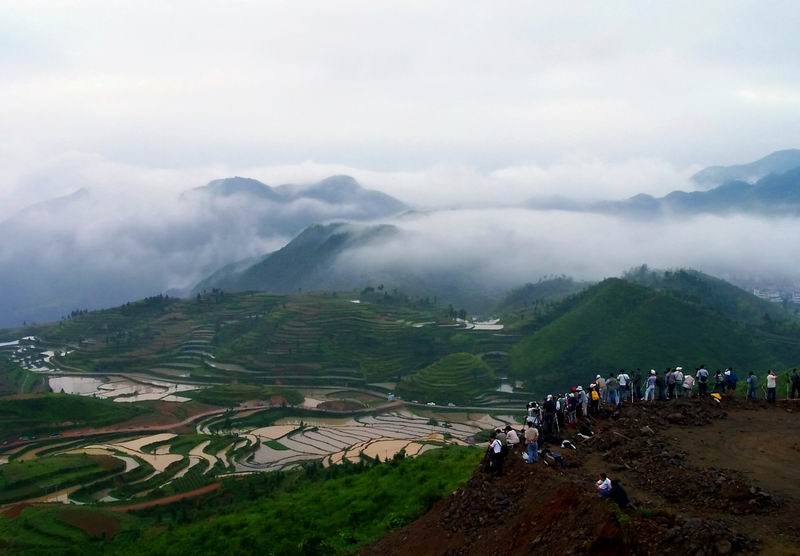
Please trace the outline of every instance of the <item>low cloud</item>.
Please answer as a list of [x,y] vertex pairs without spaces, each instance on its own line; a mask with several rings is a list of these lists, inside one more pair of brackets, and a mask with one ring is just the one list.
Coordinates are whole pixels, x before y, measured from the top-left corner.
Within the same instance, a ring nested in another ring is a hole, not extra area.
[[112,162],[93,154],[69,153],[37,163],[33,172],[25,161],[5,168],[10,181],[0,184],[0,197],[27,203],[41,202],[13,215],[2,212],[0,254],[0,325],[56,318],[75,307],[100,308],[168,290],[188,288],[227,263],[266,254],[281,247],[306,226],[318,222],[357,218],[358,207],[301,199],[290,203],[254,202],[237,196],[214,200],[181,194],[216,178],[233,175],[251,176],[274,186],[285,182],[310,183],[333,174],[351,174],[366,187],[390,193],[417,210],[393,221],[402,231],[401,239],[348,253],[346,264],[418,273],[459,274],[470,277],[476,286],[499,290],[552,273],[566,273],[579,278],[601,279],[643,262],[662,267],[689,266],[728,277],[746,272],[795,277],[798,273],[784,255],[793,251],[800,224],[792,220],[762,220],[747,217],[664,219],[651,223],[592,214],[519,209],[530,200],[558,196],[578,199],[621,198],[641,191],[658,195],[682,186],[693,169],[678,170],[663,162],[641,159],[609,164],[590,157],[578,157],[550,166],[526,165],[483,173],[468,167],[439,166],[419,171],[384,172],[310,162],[298,165],[232,169],[224,166],[171,169],[149,168]]
[[340,260],[343,268],[359,268],[383,275],[406,272],[448,274],[456,281],[464,275],[493,289],[509,288],[548,274],[567,274],[580,279],[596,280],[619,275],[626,269],[645,263],[658,268],[692,267],[721,277],[736,278],[765,275],[777,280],[798,280],[800,274],[794,262],[787,258],[800,232],[800,221],[793,219],[763,219],[745,216],[674,218],[650,222],[595,214],[515,209],[487,209],[442,211],[405,217],[393,222],[402,232],[394,238],[348,252]]
[[701,168],[694,166],[679,168],[661,160],[642,158],[629,159],[619,162],[608,162],[590,155],[575,155],[549,165],[530,164],[497,169],[489,172],[482,172],[466,166],[438,165],[417,171],[385,172],[367,170],[341,165],[331,165],[308,162],[297,165],[248,168],[245,173],[271,183],[314,181],[332,174],[350,174],[368,187],[376,188],[422,208],[484,207],[489,206],[519,206],[531,200],[540,200],[561,197],[583,201],[594,200],[619,200],[641,193],[659,196],[677,190],[691,190],[695,188],[688,178]]

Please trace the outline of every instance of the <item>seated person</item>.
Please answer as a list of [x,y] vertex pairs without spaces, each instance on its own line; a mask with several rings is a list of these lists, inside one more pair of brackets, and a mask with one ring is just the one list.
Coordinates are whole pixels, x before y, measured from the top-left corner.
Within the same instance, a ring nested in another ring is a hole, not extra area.
[[604,498],[610,497],[612,488],[611,480],[607,477],[606,473],[601,473],[600,478],[596,483],[596,487],[600,496]]

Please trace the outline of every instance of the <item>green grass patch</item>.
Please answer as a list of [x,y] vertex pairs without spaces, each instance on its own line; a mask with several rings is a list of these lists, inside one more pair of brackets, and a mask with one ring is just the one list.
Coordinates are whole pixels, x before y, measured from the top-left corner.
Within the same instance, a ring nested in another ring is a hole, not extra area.
[[282,399],[289,405],[299,405],[303,403],[305,397],[296,390],[284,388],[263,386],[247,384],[229,384],[184,393],[183,395],[205,404],[226,407],[235,406],[245,401],[255,400],[266,401]]
[[174,555],[192,553],[241,555],[262,554],[300,555],[305,554],[351,554],[366,544],[411,521],[429,509],[436,501],[449,494],[471,475],[482,454],[482,450],[460,447],[449,447],[428,453],[413,459],[399,459],[389,463],[369,466],[357,473],[346,473],[342,477],[317,480],[307,477],[286,491],[271,492],[261,500],[234,506],[227,511],[223,508],[206,518],[186,525],[150,528],[134,539],[122,538],[109,546],[108,553]]
[[108,539],[138,523],[137,519],[125,514],[114,513],[93,508],[66,507],[59,505],[45,507],[31,507],[24,509],[20,515],[12,518],[0,516],[0,554],[50,555],[63,555],[103,554],[103,546]]
[[22,462],[14,461],[0,467],[0,503],[15,501],[38,496],[77,484],[83,483],[124,470],[124,463],[118,459],[106,456],[90,456],[83,454],[63,454]]
[[262,441],[263,444],[272,449],[277,450],[288,450],[288,448],[276,440],[268,439],[270,440]]
[[117,403],[107,400],[75,395],[59,394],[45,394],[15,399],[0,399],[0,437],[16,434],[20,436],[45,433],[79,427],[102,427],[131,419],[148,411],[148,409],[137,404]]

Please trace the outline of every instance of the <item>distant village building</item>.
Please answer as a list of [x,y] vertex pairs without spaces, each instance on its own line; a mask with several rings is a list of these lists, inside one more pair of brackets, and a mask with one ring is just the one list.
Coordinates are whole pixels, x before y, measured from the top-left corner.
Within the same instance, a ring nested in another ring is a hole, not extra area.
[[783,303],[783,298],[781,294],[778,290],[772,289],[759,289],[757,288],[753,290],[753,294],[757,297],[764,300],[775,303]]
[[795,290],[792,294],[791,301],[793,304],[797,304],[800,305],[800,290]]

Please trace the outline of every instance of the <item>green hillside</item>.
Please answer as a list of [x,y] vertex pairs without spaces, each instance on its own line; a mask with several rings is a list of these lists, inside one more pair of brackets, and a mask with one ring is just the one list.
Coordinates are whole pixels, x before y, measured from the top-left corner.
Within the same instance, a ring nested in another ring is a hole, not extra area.
[[226,267],[203,281],[195,287],[195,293],[215,287],[241,291],[265,291],[275,293],[295,292],[299,289],[315,290],[331,289],[331,277],[335,275],[334,264],[337,256],[347,249],[384,237],[389,237],[397,231],[390,225],[358,226],[345,223],[335,223],[326,225],[314,225],[307,228],[284,247],[249,264],[245,261]]
[[[679,365],[690,367],[703,363],[717,368],[731,365],[742,369],[781,366],[782,360],[767,345],[763,332],[732,321],[700,304],[672,295],[618,279],[609,279],[562,303],[561,309],[549,315],[546,322],[519,343],[512,351],[511,366],[515,376],[528,378],[531,389],[539,390],[584,382],[596,372],[625,368],[662,368]],[[800,347],[796,339],[786,338],[791,350],[800,355]]]
[[482,452],[473,448],[451,447],[431,452],[414,459],[400,459],[385,465],[357,469],[332,470],[344,477],[324,479],[311,476],[292,488],[255,501],[222,508],[206,519],[168,529],[153,526],[132,543],[123,538],[106,546],[109,554],[134,554],[173,555],[192,553],[309,555],[314,554],[351,554],[390,531],[412,521],[427,510],[438,500],[448,495],[472,475]]
[[681,269],[670,271],[659,271],[651,269],[645,265],[626,272],[623,278],[627,281],[661,291],[667,291],[689,301],[701,304],[733,320],[760,325],[764,324],[765,318],[779,321],[793,318],[791,314],[780,305],[763,300],[740,288],[723,280],[695,270]]
[[361,547],[414,520],[470,478],[483,453],[482,449],[450,446],[412,458],[399,457],[378,466],[373,460],[324,468],[309,464],[297,470],[257,474],[223,480],[221,488],[201,498],[127,513],[109,511],[94,505],[64,507],[60,504],[25,507],[16,519],[0,516],[0,554],[88,555],[93,554],[152,555],[204,554],[237,555],[266,554],[295,555],[356,553]]
[[[761,310],[780,310],[725,282],[691,271],[656,273],[640,271],[624,280],[610,280],[559,300],[550,300],[581,285],[565,278],[542,282],[520,291],[547,300],[538,308],[504,318],[504,330],[466,330],[453,325],[447,308],[428,298],[413,298],[377,284],[362,291],[294,294],[230,293],[215,289],[185,300],[158,296],[101,311],[77,313],[61,323],[2,332],[7,340],[33,336],[38,339],[0,349],[0,386],[9,393],[43,387],[39,375],[21,370],[19,365],[35,368],[44,366],[44,350],[55,352],[48,364],[65,374],[129,374],[180,383],[222,385],[241,384],[295,388],[329,386],[375,389],[374,383],[395,383],[411,374],[424,382],[405,381],[406,398],[455,403],[459,400],[438,394],[438,381],[426,382],[425,368],[451,354],[468,353],[479,356],[499,374],[526,381],[525,389],[561,384],[564,371],[581,380],[594,369],[711,364],[760,370],[767,366],[796,365],[800,360],[800,322]],[[209,404],[216,394],[224,406],[252,393],[215,390],[188,395]],[[477,395],[471,384],[467,391],[453,393],[469,401]],[[492,382],[481,394],[494,389]]]
[[426,402],[434,401],[440,404],[449,403],[467,404],[496,386],[496,380],[494,372],[481,358],[467,353],[455,353],[445,357],[422,370],[407,376],[401,381],[397,388],[398,394],[408,400],[415,399]]
[[496,312],[503,314],[514,314],[524,317],[526,313],[534,313],[540,305],[560,300],[570,295],[577,293],[592,285],[586,282],[576,282],[573,278],[565,276],[542,279],[535,283],[528,283],[510,291],[498,306]]
[[17,398],[0,398],[0,437],[15,434],[20,435],[52,431],[76,427],[100,427],[127,420],[147,412],[147,408],[140,404],[120,404],[107,400],[63,394],[47,394]]
[[10,360],[8,355],[0,351],[0,396],[34,392],[47,392],[46,380],[43,377],[27,371],[21,368],[20,365]]
[[496,335],[489,331],[467,331],[449,326],[448,309],[427,299],[413,298],[378,286],[357,292],[285,295],[258,293],[231,293],[214,290],[187,300],[157,296],[111,309],[78,314],[60,323],[5,332],[6,338],[37,337],[40,342],[27,358],[34,367],[43,365],[41,352],[47,348],[56,352],[50,363],[61,371],[72,373],[132,373],[170,381],[219,384],[242,383],[291,386],[335,385],[357,387],[373,381],[396,381],[452,352],[480,353],[509,350],[516,338]]
[[470,312],[481,313],[491,312],[506,292],[501,287],[491,285],[482,278],[467,272],[453,272],[449,269],[422,272],[410,266],[352,264],[347,258],[363,248],[380,250],[386,241],[399,242],[403,232],[394,225],[334,222],[309,226],[282,248],[272,253],[253,259],[237,262],[220,269],[197,284],[193,289],[194,294],[219,288],[229,291],[257,291],[273,293],[287,293],[360,290],[370,285],[385,284],[392,290],[397,289],[421,298],[437,299],[442,305],[452,304],[456,309],[464,308]]

